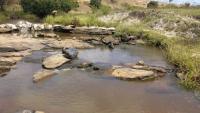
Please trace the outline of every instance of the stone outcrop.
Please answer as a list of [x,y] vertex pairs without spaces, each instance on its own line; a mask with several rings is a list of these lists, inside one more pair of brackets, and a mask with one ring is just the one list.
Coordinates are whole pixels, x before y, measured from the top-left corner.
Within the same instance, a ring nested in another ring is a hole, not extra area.
[[43,62],[43,67],[47,69],[53,69],[61,66],[66,63],[70,61],[70,59],[65,58],[63,54],[56,54],[54,55],[53,55],[44,59]]
[[51,31],[67,33],[77,33],[84,34],[101,35],[110,35],[114,33],[115,32],[115,28],[111,27],[112,28],[100,27],[94,27],[96,26],[90,27],[85,26],[81,27],[76,27],[72,25],[65,26],[63,25],[57,25],[45,24],[35,23],[31,23],[27,21],[20,21],[16,24],[1,24],[0,27],[0,33],[7,33],[15,31],[25,32],[30,31]]

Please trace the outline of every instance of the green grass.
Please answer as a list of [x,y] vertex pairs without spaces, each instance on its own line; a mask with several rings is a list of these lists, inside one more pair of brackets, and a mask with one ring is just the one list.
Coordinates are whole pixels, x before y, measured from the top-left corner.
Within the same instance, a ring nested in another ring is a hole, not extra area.
[[56,17],[52,16],[47,16],[44,20],[44,22],[52,24],[57,24],[70,25],[75,24],[79,26],[105,26],[106,24],[98,20],[95,15],[91,14],[86,15],[82,14],[63,14],[65,15],[54,16]]

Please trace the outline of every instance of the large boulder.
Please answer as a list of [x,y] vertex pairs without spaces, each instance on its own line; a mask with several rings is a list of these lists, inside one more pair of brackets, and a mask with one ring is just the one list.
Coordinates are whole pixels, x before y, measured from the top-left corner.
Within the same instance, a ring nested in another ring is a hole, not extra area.
[[127,80],[142,80],[151,79],[156,77],[156,75],[153,71],[149,70],[131,69],[133,68],[117,68],[119,69],[115,69],[112,73],[113,76],[119,78]]
[[43,67],[47,69],[53,69],[61,66],[66,63],[70,61],[70,59],[65,58],[63,54],[55,54],[57,55],[53,55],[44,59],[43,62]]
[[74,59],[77,58],[78,54],[78,50],[74,48],[64,48],[63,47],[62,52],[66,58],[70,59]]
[[56,75],[56,71],[52,70],[41,70],[39,71],[33,75],[33,82],[37,82],[41,80],[54,75],[55,73]]

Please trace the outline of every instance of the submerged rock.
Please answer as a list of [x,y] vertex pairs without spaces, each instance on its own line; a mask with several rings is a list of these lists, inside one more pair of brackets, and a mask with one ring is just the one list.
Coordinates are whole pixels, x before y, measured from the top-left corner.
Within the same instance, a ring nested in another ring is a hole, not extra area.
[[65,58],[63,54],[55,54],[57,55],[53,55],[44,59],[43,62],[43,67],[47,69],[53,69],[61,66],[66,63],[70,61],[70,59]]
[[62,52],[66,58],[70,59],[74,59],[77,58],[78,54],[78,50],[74,48],[64,48],[63,47]]
[[113,76],[118,78],[130,80],[134,80],[137,79],[142,80],[151,79],[156,77],[154,72],[152,71],[143,70],[128,68],[117,68],[119,69],[115,69],[112,73]]
[[54,75],[55,73],[56,75],[56,71],[52,70],[41,70],[39,71],[33,75],[33,82],[37,82],[41,80]]

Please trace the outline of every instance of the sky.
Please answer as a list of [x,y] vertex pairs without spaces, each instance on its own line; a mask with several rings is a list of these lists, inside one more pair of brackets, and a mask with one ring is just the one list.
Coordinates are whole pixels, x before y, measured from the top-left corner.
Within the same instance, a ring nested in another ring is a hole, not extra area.
[[[200,5],[200,0],[173,0],[172,4],[173,3],[181,4],[186,3],[190,3],[194,5]],[[158,0],[156,1],[169,2],[169,0],[168,0]]]

